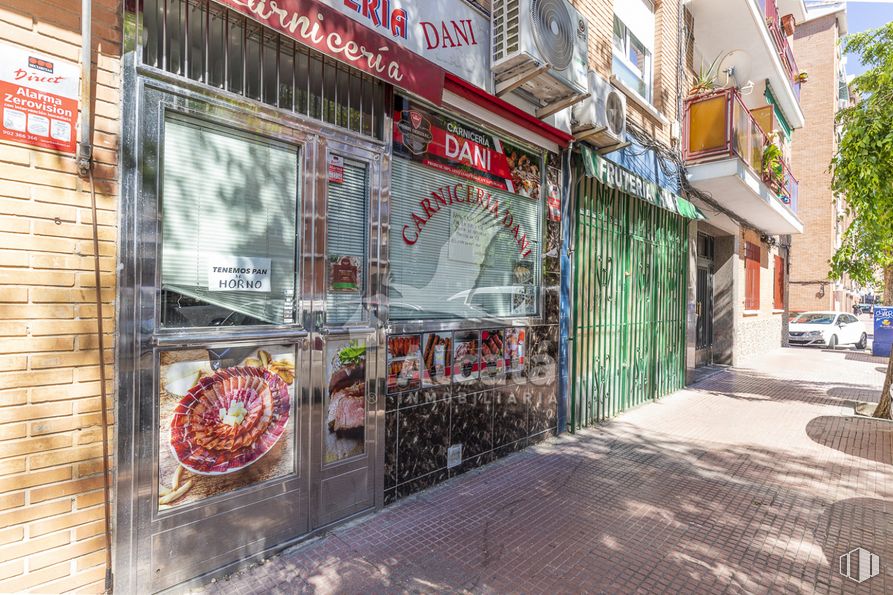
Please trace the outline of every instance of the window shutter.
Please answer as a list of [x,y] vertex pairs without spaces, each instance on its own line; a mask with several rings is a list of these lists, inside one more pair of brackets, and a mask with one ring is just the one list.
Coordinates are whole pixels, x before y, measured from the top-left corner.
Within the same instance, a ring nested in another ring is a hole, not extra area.
[[367,217],[368,195],[368,170],[365,163],[345,158],[343,165],[343,181],[339,183],[329,182],[327,200],[327,251],[330,267],[332,257],[354,256],[359,263],[358,279],[359,283],[358,292],[338,293],[327,291],[326,314],[326,322],[330,325],[338,325],[363,322],[365,318],[365,310],[363,306],[363,298],[365,294],[367,267],[367,235],[368,221]]
[[[391,275],[389,286],[390,319],[397,320],[535,316],[538,312],[538,290],[541,256],[542,201],[476,184],[463,178],[396,157],[392,164],[392,185],[390,267]],[[432,192],[458,184],[484,189],[500,204],[498,217],[476,203],[458,202],[445,206],[428,219],[414,244],[407,243],[402,236],[405,224],[411,240],[417,232],[410,214],[423,212],[419,201],[431,198]],[[481,239],[483,254],[475,255],[450,240],[459,226]],[[526,233],[530,254],[523,258],[513,232],[517,224],[520,233]],[[512,213],[513,223],[511,229],[503,224],[503,215],[507,209]]]
[[783,258],[779,256],[775,256],[775,273],[774,296],[774,307],[776,310],[780,310],[784,308],[784,272],[785,262]]
[[[162,246],[161,287],[274,325],[293,322],[296,272],[296,228],[299,164],[297,147],[168,114],[165,125],[162,195]],[[215,256],[271,259],[270,293],[240,291],[208,291],[208,269]]]

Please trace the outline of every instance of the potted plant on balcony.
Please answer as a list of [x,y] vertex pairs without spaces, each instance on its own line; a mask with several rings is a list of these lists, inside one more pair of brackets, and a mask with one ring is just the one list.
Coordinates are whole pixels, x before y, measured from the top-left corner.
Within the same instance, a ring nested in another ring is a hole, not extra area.
[[781,148],[774,142],[768,141],[763,149],[762,160],[762,169],[763,179],[767,184],[777,195],[781,195],[785,180],[784,174],[783,155]]
[[788,14],[781,17],[781,24],[782,28],[787,36],[793,36],[795,32],[796,24],[795,18],[793,14]]
[[702,64],[698,72],[694,78],[692,86],[689,92],[690,97],[710,92],[717,88],[719,57],[717,57],[710,65],[706,67]]

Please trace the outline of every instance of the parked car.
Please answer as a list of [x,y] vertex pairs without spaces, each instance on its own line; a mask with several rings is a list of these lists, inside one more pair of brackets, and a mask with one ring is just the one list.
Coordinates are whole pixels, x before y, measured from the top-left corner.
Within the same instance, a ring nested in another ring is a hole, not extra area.
[[841,312],[804,312],[792,319],[789,326],[789,340],[791,344],[802,345],[823,345],[833,349],[840,345],[852,345],[861,350],[866,348],[867,342],[867,334],[863,324],[854,315]]

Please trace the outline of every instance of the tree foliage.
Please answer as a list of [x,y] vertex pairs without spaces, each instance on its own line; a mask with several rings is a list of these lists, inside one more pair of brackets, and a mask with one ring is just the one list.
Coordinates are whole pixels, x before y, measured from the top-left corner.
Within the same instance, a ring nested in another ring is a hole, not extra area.
[[862,285],[872,285],[879,268],[886,269],[893,267],[893,22],[879,28],[848,36],[844,44],[845,51],[859,54],[867,70],[851,81],[851,88],[859,99],[855,104],[840,111],[836,117],[841,129],[838,151],[832,161],[833,190],[846,197],[848,214],[852,217],[852,223],[844,233],[841,246],[832,259],[832,277],[839,278],[845,274]]

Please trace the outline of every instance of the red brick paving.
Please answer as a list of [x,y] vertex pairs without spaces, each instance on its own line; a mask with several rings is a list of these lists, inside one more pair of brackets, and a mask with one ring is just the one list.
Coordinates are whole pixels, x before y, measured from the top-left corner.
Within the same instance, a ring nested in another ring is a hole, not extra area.
[[[207,592],[238,593],[347,592],[612,593],[893,593],[893,423],[853,417],[850,400],[878,398],[884,361],[853,352],[789,349],[766,355],[757,369],[739,368],[720,373],[695,386],[575,436],[564,435],[395,504],[387,509],[206,588]],[[859,585],[838,574],[838,556],[860,545],[880,556],[882,574]]]

